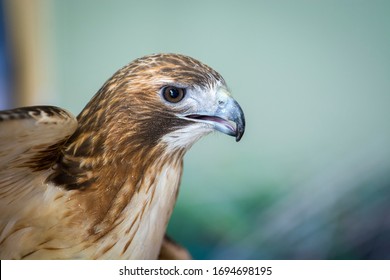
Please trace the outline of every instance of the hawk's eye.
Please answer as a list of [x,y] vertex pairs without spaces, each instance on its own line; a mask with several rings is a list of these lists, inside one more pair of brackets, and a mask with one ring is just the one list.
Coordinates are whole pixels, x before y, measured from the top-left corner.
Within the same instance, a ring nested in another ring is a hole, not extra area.
[[171,103],[176,103],[180,101],[184,98],[185,93],[185,89],[171,86],[168,86],[163,88],[162,92],[164,99]]

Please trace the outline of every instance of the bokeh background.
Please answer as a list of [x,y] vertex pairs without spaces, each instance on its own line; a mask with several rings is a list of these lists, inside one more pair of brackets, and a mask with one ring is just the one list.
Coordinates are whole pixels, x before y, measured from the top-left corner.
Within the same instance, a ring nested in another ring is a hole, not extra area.
[[237,144],[234,139],[217,133],[200,140],[186,156],[184,176],[178,201],[168,231],[171,236],[189,249],[196,259],[390,259],[390,2],[371,0],[286,1],[214,0],[181,1],[77,0],[0,0],[0,108],[46,103],[61,106],[77,114],[100,87],[116,70],[137,57],[156,52],[175,52],[190,55],[213,67],[223,75],[246,114],[247,130],[241,142]]

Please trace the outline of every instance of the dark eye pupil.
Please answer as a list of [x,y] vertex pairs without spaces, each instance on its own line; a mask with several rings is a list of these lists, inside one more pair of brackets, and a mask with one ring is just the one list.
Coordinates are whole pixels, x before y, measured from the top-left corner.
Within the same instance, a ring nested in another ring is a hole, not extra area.
[[180,101],[184,98],[185,94],[185,89],[181,88],[173,87],[174,86],[169,86],[162,89],[162,91],[163,97],[166,98],[164,99],[171,103],[176,103]]
[[169,90],[169,94],[171,98],[175,99],[179,97],[180,94],[179,93],[178,89],[174,88],[170,88]]

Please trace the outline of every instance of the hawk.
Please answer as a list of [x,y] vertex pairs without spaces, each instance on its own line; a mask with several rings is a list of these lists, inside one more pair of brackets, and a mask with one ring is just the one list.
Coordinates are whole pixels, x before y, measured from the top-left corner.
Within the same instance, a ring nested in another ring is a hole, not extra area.
[[182,171],[184,154],[199,138],[215,130],[233,136],[239,141],[245,130],[244,112],[230,94],[222,76],[206,65],[190,57],[176,54],[154,54],[137,59],[116,72],[101,88],[76,118],[66,110],[52,106],[36,106],[20,108],[0,112],[0,259],[146,259],[187,257],[186,252],[164,236],[177,197]]

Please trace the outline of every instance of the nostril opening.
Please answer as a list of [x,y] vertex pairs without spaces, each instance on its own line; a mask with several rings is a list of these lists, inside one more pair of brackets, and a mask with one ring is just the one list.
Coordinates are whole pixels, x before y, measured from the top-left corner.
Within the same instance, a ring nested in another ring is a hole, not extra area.
[[220,100],[219,99],[218,104],[220,107],[224,106],[225,102],[224,100]]

